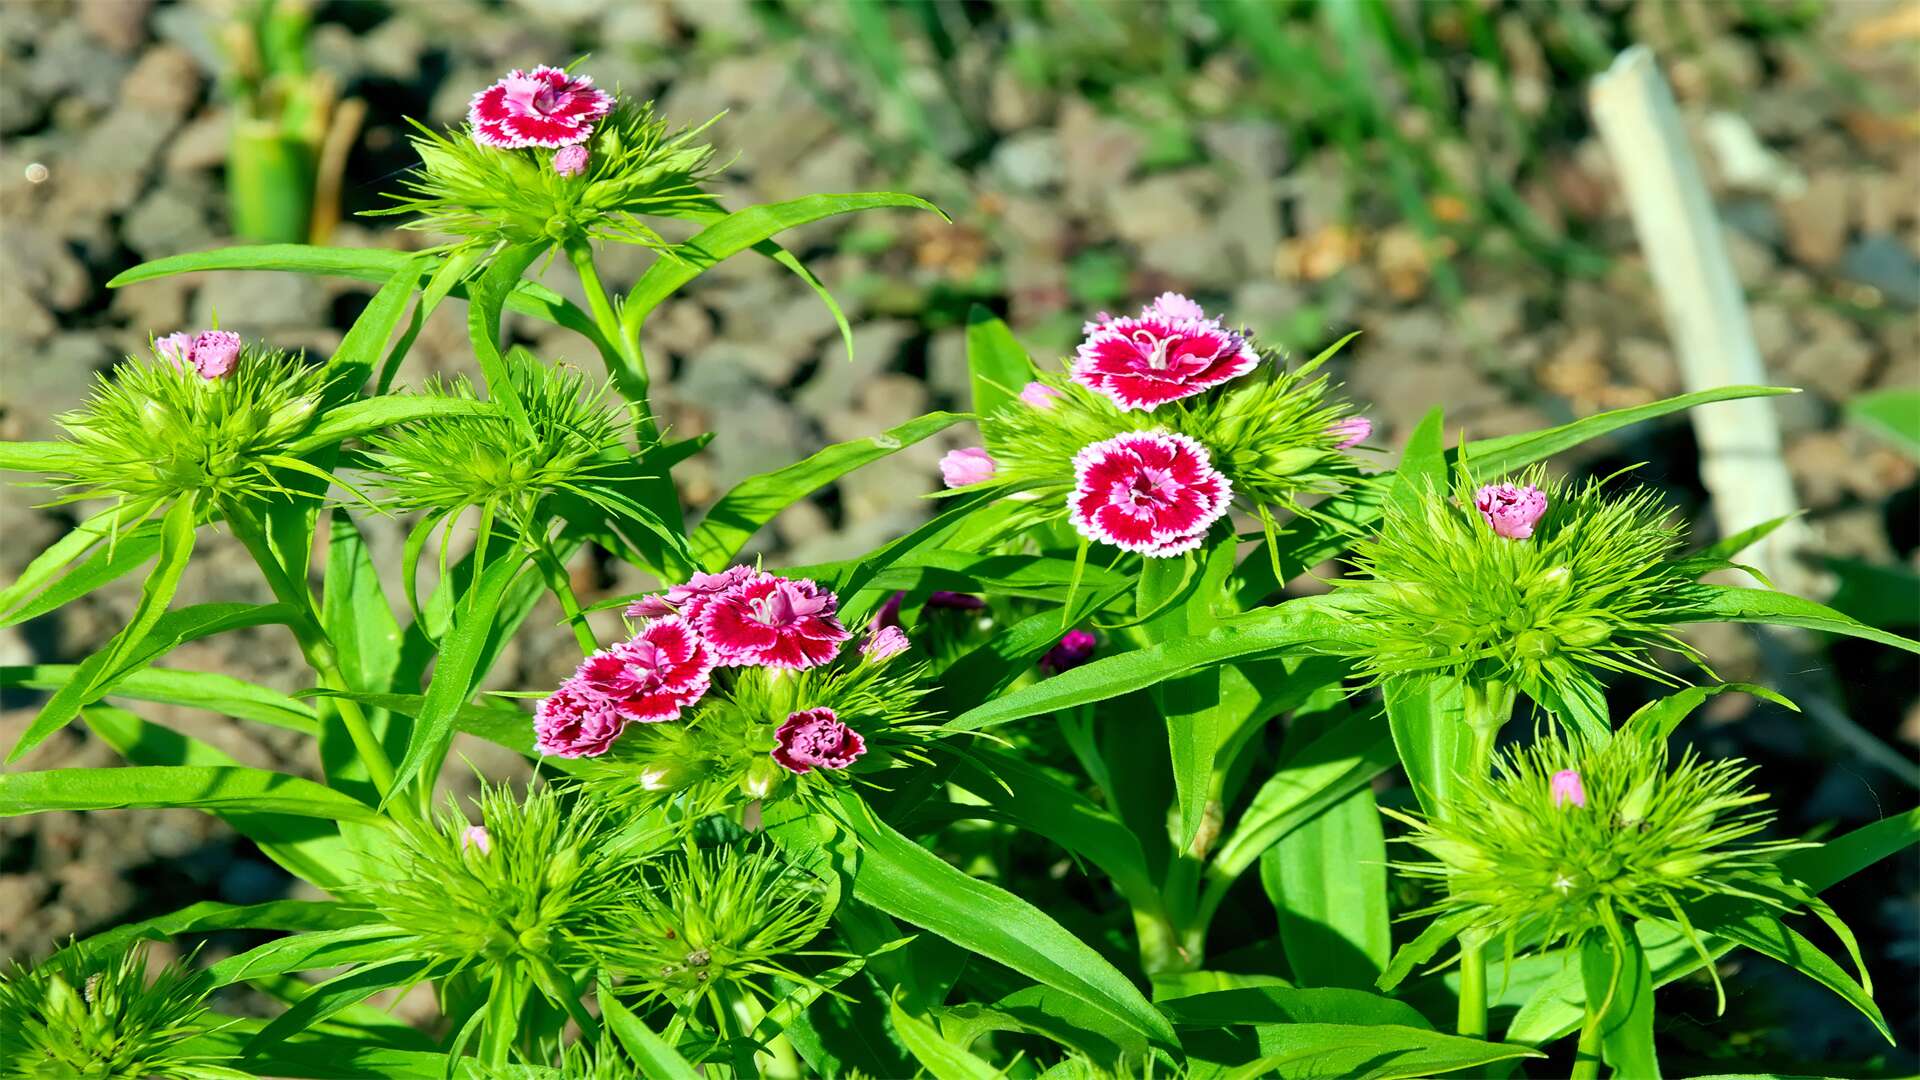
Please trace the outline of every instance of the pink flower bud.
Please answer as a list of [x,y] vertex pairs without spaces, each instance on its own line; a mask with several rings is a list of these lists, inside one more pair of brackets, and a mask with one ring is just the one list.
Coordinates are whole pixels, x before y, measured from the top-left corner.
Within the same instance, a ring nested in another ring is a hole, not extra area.
[[1554,806],[1559,809],[1569,803],[1583,809],[1586,805],[1586,798],[1580,774],[1575,770],[1568,769],[1556,772],[1551,778],[1550,788]]
[[204,379],[215,379],[228,374],[237,362],[242,344],[240,336],[232,331],[207,330],[194,337],[188,355],[194,368]]
[[871,634],[861,646],[859,650],[866,661],[877,663],[886,661],[910,648],[910,642],[904,631],[897,626],[884,626]]
[[1052,409],[1056,400],[1064,396],[1062,392],[1041,382],[1033,381],[1026,384],[1018,395],[1019,399],[1030,407],[1044,411]]
[[949,488],[958,488],[984,482],[992,478],[997,470],[997,463],[984,448],[963,448],[951,451],[942,458],[939,464],[945,485]]
[[482,856],[490,855],[491,849],[490,834],[484,825],[473,825],[464,830],[461,836],[461,845],[463,851],[470,847],[477,849]]
[[1521,486],[1504,484],[1482,486],[1475,494],[1475,507],[1498,536],[1514,540],[1523,540],[1532,537],[1535,526],[1547,510],[1547,498],[1540,489],[1531,485]]
[[554,154],[552,163],[555,173],[563,177],[572,177],[580,175],[586,170],[590,155],[586,145],[574,144],[562,148]]
[[1371,420],[1363,416],[1353,416],[1341,420],[1328,427],[1328,434],[1337,439],[1336,449],[1345,450],[1357,445],[1371,436],[1373,429]]
[[190,363],[190,355],[193,337],[185,332],[175,332],[156,339],[154,343],[154,350],[157,356],[167,360],[178,366],[185,366]]

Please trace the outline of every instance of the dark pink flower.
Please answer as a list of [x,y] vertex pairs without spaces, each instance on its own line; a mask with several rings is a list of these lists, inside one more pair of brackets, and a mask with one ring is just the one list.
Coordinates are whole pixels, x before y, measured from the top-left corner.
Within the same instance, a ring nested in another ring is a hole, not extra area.
[[471,98],[468,117],[474,141],[484,146],[502,149],[533,147],[558,148],[583,142],[592,134],[594,122],[610,113],[614,102],[613,96],[593,86],[589,76],[575,76],[552,66],[539,66],[529,71],[515,70]]
[[230,372],[236,363],[242,349],[242,341],[238,334],[230,331],[208,330],[200,333],[193,340],[187,356],[197,372],[206,379],[220,378]]
[[1039,666],[1050,674],[1057,674],[1085,664],[1092,658],[1098,641],[1092,633],[1076,628],[1066,634],[1039,659]]
[[677,613],[685,617],[690,625],[697,626],[700,614],[709,600],[733,588],[753,576],[754,569],[740,564],[718,573],[695,572],[687,583],[670,587],[665,593],[644,597],[629,605],[625,613],[629,617],[655,618]]
[[884,626],[872,632],[859,648],[865,661],[878,663],[886,661],[910,648],[910,641],[904,631],[898,626]]
[[577,680],[570,679],[539,704],[535,717],[535,748],[543,755],[571,758],[604,755],[631,720],[613,701],[581,686]]
[[1207,449],[1188,436],[1167,432],[1123,434],[1085,447],[1074,458],[1076,489],[1066,499],[1071,521],[1081,536],[1154,557],[1174,556],[1198,547],[1211,525],[1227,512],[1232,492],[1228,479],[1212,467]]
[[776,763],[797,774],[804,774],[815,768],[845,769],[865,752],[864,740],[861,735],[840,721],[833,709],[821,707],[792,713],[776,732],[776,745],[770,754]]
[[490,834],[484,825],[473,825],[464,830],[461,836],[461,846],[463,851],[470,847],[478,850],[483,857],[491,854]]
[[1372,435],[1373,425],[1369,418],[1362,416],[1351,416],[1336,422],[1328,428],[1328,434],[1336,438],[1336,449],[1346,450],[1363,442]]
[[906,593],[902,591],[894,591],[875,612],[868,625],[869,632],[873,632],[889,626],[897,627],[901,626],[899,615]]
[[1018,396],[1020,400],[1029,406],[1044,411],[1051,410],[1058,399],[1064,396],[1061,391],[1038,381],[1026,383]]
[[576,144],[561,148],[553,157],[552,164],[555,174],[564,177],[575,177],[586,171],[590,156],[587,146]]
[[190,362],[192,336],[184,332],[175,332],[154,340],[154,350],[157,356],[167,360],[177,366],[187,366]]
[[732,589],[708,601],[702,609],[699,626],[702,637],[721,666],[759,665],[778,668],[805,668],[831,661],[850,634],[836,619],[837,597],[810,580],[791,580],[759,572]]
[[984,448],[962,448],[950,451],[940,460],[939,465],[945,485],[949,488],[957,488],[985,482],[993,477],[997,470],[997,463]]
[[1535,527],[1547,509],[1547,500],[1543,491],[1531,485],[1503,484],[1482,486],[1475,494],[1475,507],[1497,535],[1511,540],[1523,540],[1531,537]]
[[1587,800],[1580,774],[1575,770],[1568,769],[1554,773],[1550,781],[1551,796],[1555,807],[1560,808],[1569,803],[1577,807],[1584,808]]
[[936,590],[929,595],[926,602],[928,607],[964,610],[978,610],[986,607],[986,601],[974,595],[945,590]]
[[633,638],[595,654],[584,661],[571,681],[585,692],[609,701],[630,719],[651,723],[678,719],[681,709],[696,703],[708,688],[713,657],[683,618],[671,615],[648,622]]
[[1074,380],[1111,398],[1124,411],[1140,409],[1149,411],[1163,403],[1195,395],[1253,370],[1260,357],[1243,335],[1227,329],[1216,319],[1208,319],[1198,305],[1177,294],[1167,293],[1144,309],[1138,318],[1103,318],[1087,325],[1087,336],[1078,349],[1070,374]]

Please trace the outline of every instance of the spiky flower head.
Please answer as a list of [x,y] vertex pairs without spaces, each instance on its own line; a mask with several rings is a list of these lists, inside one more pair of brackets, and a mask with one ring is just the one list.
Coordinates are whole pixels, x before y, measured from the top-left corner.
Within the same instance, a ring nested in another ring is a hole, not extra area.
[[1266,351],[1249,371],[1148,409],[1122,409],[1104,394],[1063,375],[1045,374],[1025,387],[1018,396],[980,421],[985,448],[996,468],[978,483],[1021,499],[1008,522],[1016,531],[1067,518],[1067,502],[1083,485],[1077,463],[1114,440],[1152,434],[1186,440],[1203,449],[1210,469],[1224,479],[1227,492],[1243,507],[1260,514],[1272,529],[1276,513],[1309,514],[1312,500],[1361,480],[1359,462],[1345,451],[1352,446],[1353,425],[1343,425],[1350,407],[1335,396],[1327,376],[1316,373],[1337,347],[1292,370],[1280,354]]
[[1423,818],[1387,811],[1414,827],[1405,840],[1432,860],[1395,864],[1406,873],[1429,880],[1440,895],[1426,912],[1467,916],[1464,934],[1484,942],[1531,943],[1543,951],[1599,933],[1615,941],[1629,920],[1659,917],[1687,925],[1682,902],[1723,894],[1776,905],[1777,890],[1764,884],[1776,855],[1799,844],[1757,839],[1772,817],[1755,807],[1765,799],[1745,784],[1753,769],[1739,760],[1703,761],[1689,749],[1674,764],[1663,740],[1629,727],[1602,745],[1558,732],[1544,733],[1529,746],[1496,757],[1490,775],[1458,777],[1457,794],[1442,816]]
[[652,105],[621,101],[589,124],[572,124],[543,144],[522,141],[509,148],[482,143],[485,121],[461,131],[438,133],[420,125],[412,141],[423,163],[403,180],[406,193],[393,195],[396,205],[368,213],[418,215],[402,227],[454,236],[442,249],[487,250],[499,245],[558,242],[579,238],[616,241],[658,248],[668,247],[644,217],[684,217],[714,208],[715,196],[703,188],[717,170],[711,165],[713,147],[697,140],[705,126],[670,131],[666,121],[655,116]]
[[143,942],[111,956],[96,955],[84,947],[68,947],[35,968],[16,964],[0,978],[0,1070],[7,1076],[64,1080],[79,1078],[106,1080],[240,1080],[250,1074],[220,1064],[228,1055],[210,1052],[193,1038],[221,1027],[222,1021],[203,1006],[213,987],[209,979],[180,962],[169,963],[149,978],[147,944]]
[[820,954],[806,949],[823,931],[831,911],[828,883],[764,845],[745,841],[704,848],[689,841],[683,850],[648,860],[643,887],[628,894],[609,916],[606,933],[592,943],[606,967],[624,978],[622,991],[638,990],[646,1001],[663,999],[682,1009],[705,1000],[722,1009],[739,997],[767,996],[764,980],[775,977],[802,984],[809,981],[786,964],[789,957]]
[[188,343],[189,362],[176,361],[163,338],[149,357],[131,357],[98,377],[92,397],[80,408],[55,418],[74,451],[51,481],[72,489],[60,501],[108,497],[151,506],[190,494],[226,503],[266,499],[289,494],[280,477],[293,458],[292,445],[313,426],[329,379],[324,369],[306,364],[303,357],[255,345],[240,346],[234,355],[217,357],[218,378],[197,371],[190,354],[200,346]]
[[601,810],[549,785],[537,786],[518,798],[509,786],[484,786],[476,801],[484,833],[479,834],[452,801],[432,820],[402,820],[378,871],[345,888],[350,897],[372,908],[404,937],[413,954],[441,959],[449,972],[473,966],[548,964],[571,971],[589,960],[582,943],[602,933],[605,913],[633,889],[638,856]]
[[1671,683],[1647,655],[1656,646],[1697,659],[1667,628],[1686,580],[1667,564],[1683,542],[1683,532],[1649,488],[1613,495],[1602,480],[1589,480],[1577,488],[1550,480],[1536,467],[1514,487],[1530,489],[1545,508],[1522,539],[1510,538],[1476,507],[1477,484],[1462,475],[1450,496],[1433,492],[1410,505],[1388,505],[1377,534],[1354,547],[1355,578],[1345,579],[1356,619],[1369,628],[1360,667],[1375,678],[1424,673],[1513,686],[1550,705],[1599,686],[1596,671],[1635,672]]
[[[623,411],[608,404],[609,384],[589,386],[584,376],[570,366],[545,364],[517,348],[507,355],[509,373],[529,420],[524,426],[500,409],[441,416],[405,424],[368,437],[370,467],[400,510],[425,510],[436,517],[451,518],[472,507],[481,510],[487,520],[503,522],[528,537],[547,530],[554,516],[544,504],[550,497],[575,496],[618,514],[632,509],[608,482],[631,466],[634,456],[623,442]],[[429,384],[423,394],[474,404],[479,399],[470,383],[464,378]]]

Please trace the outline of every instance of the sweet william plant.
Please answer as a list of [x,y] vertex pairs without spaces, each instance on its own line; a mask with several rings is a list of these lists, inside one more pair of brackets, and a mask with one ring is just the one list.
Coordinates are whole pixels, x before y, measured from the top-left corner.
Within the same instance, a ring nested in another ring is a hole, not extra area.
[[[653,421],[644,346],[649,312],[720,260],[750,253],[778,261],[834,301],[775,237],[785,228],[860,209],[933,207],[906,194],[823,195],[730,211],[709,191],[711,148],[575,68],[521,69],[476,92],[464,127],[418,133],[421,162],[391,209],[441,241],[420,253],[268,245],[169,258],[129,270],[115,286],[208,269],[264,269],[360,277],[381,287],[329,359],[291,356],[227,331],[164,328],[63,417],[60,441],[5,444],[0,462],[90,513],[0,592],[5,622],[33,619],[144,567],[139,603],[121,630],[83,663],[4,669],[6,684],[48,693],[0,776],[0,813],[194,806],[220,817],[326,899],[190,907],[70,942],[0,981],[0,1060],[24,1075],[209,1077],[1198,1076],[1657,1075],[1655,989],[1747,947],[1795,967],[1886,1030],[1852,936],[1818,894],[1915,840],[1919,811],[1820,844],[1779,835],[1743,766],[1668,748],[1687,712],[1723,686],[1674,629],[1701,620],[1774,622],[1920,648],[1790,595],[1700,583],[1760,532],[1693,552],[1656,498],[1619,477],[1574,488],[1546,479],[1538,463],[1586,439],[1711,401],[1787,392],[1735,386],[1446,450],[1437,408],[1390,471],[1361,454],[1372,425],[1320,369],[1341,343],[1299,364],[1182,295],[1162,294],[1134,316],[1096,315],[1066,362],[1038,368],[988,313],[968,324],[973,414],[931,414],[746,481],[687,520],[672,474],[707,438],[673,438]],[[785,505],[968,418],[982,439],[941,462],[947,488],[927,524],[854,560],[798,568],[750,564],[738,552]],[[145,702],[187,704],[302,732],[312,750],[301,776],[252,769],[139,715]],[[177,645],[244,627],[281,627],[313,674],[297,697],[165,662]],[[230,531],[256,561],[274,603],[175,603],[198,536]],[[450,299],[463,300],[480,379],[396,389],[396,373],[423,321]],[[652,573],[660,589],[610,601],[625,622],[616,640],[600,639],[564,568],[587,545]],[[433,800],[456,731],[510,746],[537,765],[530,785],[486,781],[471,804]],[[570,638],[581,660],[561,684],[478,693],[509,640],[524,633]],[[577,331],[605,374],[500,345],[507,309]],[[123,768],[31,770],[21,757],[76,722],[127,758]],[[359,527],[373,513],[409,519],[400,566],[376,567]],[[595,259],[619,242],[658,252],[624,294],[608,290]],[[1652,679],[1674,691],[1616,724],[1602,690],[1615,679]],[[1344,553],[1351,569],[1331,593],[1284,599],[1287,580]],[[406,1028],[377,1003],[426,986],[438,1019]],[[191,946],[229,928],[274,935],[209,964]],[[538,282],[546,272],[575,276],[585,311]],[[150,972],[150,941],[177,941],[187,958]],[[655,219],[692,221],[691,240],[664,241]],[[231,1011],[242,986],[273,1007]],[[529,618],[551,594],[561,623]]]

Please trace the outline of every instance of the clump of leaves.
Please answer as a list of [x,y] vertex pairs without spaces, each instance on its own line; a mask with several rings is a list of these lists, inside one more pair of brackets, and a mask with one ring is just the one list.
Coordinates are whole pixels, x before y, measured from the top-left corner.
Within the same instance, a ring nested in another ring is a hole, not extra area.
[[181,961],[167,964],[149,978],[147,945],[142,942],[111,958],[97,956],[81,948],[69,947],[35,968],[16,965],[0,979],[0,1066],[9,1077],[100,1080],[241,1080],[250,1074],[222,1065],[225,1056],[206,1052],[191,1041],[221,1024],[203,1005],[213,983]]

